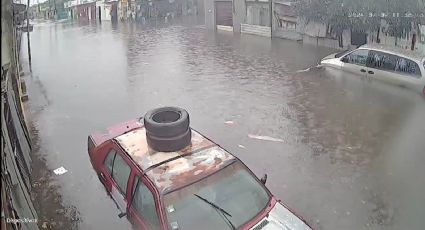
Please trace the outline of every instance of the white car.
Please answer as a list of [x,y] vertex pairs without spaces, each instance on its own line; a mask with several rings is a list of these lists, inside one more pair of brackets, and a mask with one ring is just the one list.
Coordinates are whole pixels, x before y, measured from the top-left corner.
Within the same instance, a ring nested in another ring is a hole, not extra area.
[[364,45],[354,50],[348,51],[348,50],[338,53],[329,55],[321,60],[321,65],[327,68],[333,68],[359,76],[374,79],[391,84],[415,90],[425,95],[425,54],[413,51],[390,47],[371,45]]

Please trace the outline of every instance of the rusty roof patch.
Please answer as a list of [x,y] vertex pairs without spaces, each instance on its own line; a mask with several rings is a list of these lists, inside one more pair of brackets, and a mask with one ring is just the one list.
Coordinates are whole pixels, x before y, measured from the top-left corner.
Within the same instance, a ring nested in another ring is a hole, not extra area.
[[201,179],[222,168],[235,159],[235,157],[218,146],[214,146],[172,161],[163,164],[147,172],[146,175],[154,182],[161,193],[163,193],[181,187],[198,180]]
[[121,135],[115,138],[118,143],[136,163],[140,166],[143,171],[150,167],[161,163],[176,157],[189,153],[194,152],[207,147],[216,145],[210,141],[194,130],[192,130],[192,135],[191,144],[185,148],[179,151],[175,152],[158,152],[150,148],[147,143],[146,138],[146,131],[144,127],[142,127]]

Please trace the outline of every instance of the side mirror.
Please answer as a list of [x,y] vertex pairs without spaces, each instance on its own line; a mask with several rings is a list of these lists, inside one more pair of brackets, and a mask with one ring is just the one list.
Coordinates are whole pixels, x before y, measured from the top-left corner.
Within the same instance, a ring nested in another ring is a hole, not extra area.
[[118,217],[121,218],[127,215],[127,213],[125,212],[120,212],[122,213],[118,214]]
[[341,61],[344,63],[348,63],[348,57],[347,56],[343,56],[345,57],[341,58]]
[[259,180],[264,184],[266,184],[267,178],[267,174],[263,174],[265,175]]

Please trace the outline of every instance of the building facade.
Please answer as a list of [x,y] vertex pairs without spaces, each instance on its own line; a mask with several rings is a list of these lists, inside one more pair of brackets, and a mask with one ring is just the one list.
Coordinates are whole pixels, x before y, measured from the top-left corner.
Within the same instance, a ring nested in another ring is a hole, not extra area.
[[[17,28],[18,24],[17,20],[13,15],[13,1],[3,0],[1,10],[1,38],[2,42],[1,73],[1,112],[0,116],[1,122],[1,143],[2,147],[1,156],[1,198],[2,224],[1,229],[19,229],[38,230],[37,222],[38,216],[34,208],[31,195],[31,180],[30,176],[32,171],[31,164],[32,162],[30,153],[32,148],[24,112],[23,102],[24,96],[24,85],[21,76],[21,71],[19,55],[22,31]],[[10,220],[26,219],[27,221],[18,223]]]
[[299,41],[304,43],[333,48],[338,49],[351,49],[367,43],[378,43],[391,46],[397,46],[406,49],[413,49],[424,53],[425,45],[424,26],[425,22],[412,22],[412,27],[411,32],[406,33],[404,37],[396,38],[386,32],[386,22],[382,19],[379,40],[376,37],[376,31],[366,31],[360,32],[347,29],[340,34],[336,34],[328,24],[311,21],[307,22],[297,15],[295,8],[294,1],[280,0],[205,0],[205,20],[206,28],[212,30],[220,30],[238,33],[252,34],[267,37],[275,37]]
[[205,0],[205,23],[207,28],[213,30],[221,30],[258,35],[262,36],[271,37],[271,4],[270,0]]

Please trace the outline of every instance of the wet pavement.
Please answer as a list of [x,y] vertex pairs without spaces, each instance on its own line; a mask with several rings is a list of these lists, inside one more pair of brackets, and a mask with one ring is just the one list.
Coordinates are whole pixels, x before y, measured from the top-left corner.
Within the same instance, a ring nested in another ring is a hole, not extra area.
[[[207,136],[243,160],[259,177],[268,173],[267,185],[275,195],[318,229],[400,229],[421,230],[425,224],[425,179],[425,141],[425,100],[420,95],[403,89],[320,70],[300,71],[316,65],[321,58],[335,51],[290,41],[245,35],[241,36],[226,32],[209,33],[199,24],[184,20],[168,24],[154,23],[148,25],[116,24],[38,23],[31,34],[32,75],[25,77],[30,98],[26,106],[36,147],[33,179],[34,193],[42,227],[57,229],[132,229],[127,219],[117,217],[119,212],[114,203],[107,195],[91,166],[87,152],[87,135],[119,122],[142,116],[148,110],[159,106],[170,105],[186,108],[191,116],[191,126]],[[52,170],[62,166],[69,171],[61,176],[53,174]],[[269,136],[280,140],[272,141],[254,139],[252,135]]]

